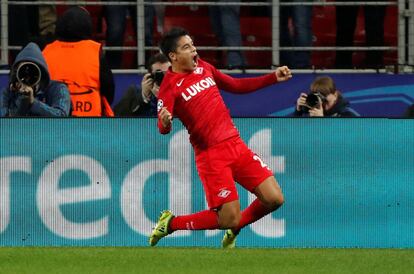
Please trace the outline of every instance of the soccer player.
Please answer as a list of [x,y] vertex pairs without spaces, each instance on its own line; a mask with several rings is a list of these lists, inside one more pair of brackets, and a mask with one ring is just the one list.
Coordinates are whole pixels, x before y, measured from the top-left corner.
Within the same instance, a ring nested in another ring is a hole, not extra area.
[[[220,94],[219,88],[234,93],[247,93],[280,82],[288,80],[293,76],[287,66],[280,67],[270,74],[252,78],[234,78],[222,73],[213,66],[199,58],[195,46],[187,31],[181,28],[173,28],[161,38],[160,47],[162,53],[168,57],[172,65],[167,72],[160,87],[158,102],[158,126],[160,133],[165,134],[171,132],[173,117],[179,118],[190,134],[190,140],[195,152],[196,166],[204,188],[209,209],[189,215],[175,216],[170,210],[163,211],[149,239],[150,246],[156,245],[160,239],[178,230],[227,229],[221,244],[225,248],[231,248],[235,246],[236,237],[242,228],[279,208],[284,202],[283,194],[272,172],[259,156],[253,153],[241,139],[238,131],[233,123],[228,110]],[[257,198],[245,210],[241,212],[235,181],[249,191],[255,194]]]

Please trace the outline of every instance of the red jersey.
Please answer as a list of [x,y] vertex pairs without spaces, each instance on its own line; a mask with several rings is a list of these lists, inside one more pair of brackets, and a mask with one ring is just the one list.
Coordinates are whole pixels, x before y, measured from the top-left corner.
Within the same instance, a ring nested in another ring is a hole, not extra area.
[[[230,116],[230,113],[221,96],[219,88],[234,93],[248,93],[272,84],[276,83],[277,79],[275,73],[271,73],[266,75],[252,78],[233,78],[219,71],[215,67],[208,63],[198,59],[198,66],[193,72],[187,73],[176,73],[169,69],[163,80],[159,91],[158,100],[158,113],[164,106],[175,117],[179,118],[188,131],[190,137],[190,141],[196,151],[203,150],[239,134]],[[164,128],[159,117],[158,122],[158,126],[161,133],[165,134],[170,132],[171,128]]]

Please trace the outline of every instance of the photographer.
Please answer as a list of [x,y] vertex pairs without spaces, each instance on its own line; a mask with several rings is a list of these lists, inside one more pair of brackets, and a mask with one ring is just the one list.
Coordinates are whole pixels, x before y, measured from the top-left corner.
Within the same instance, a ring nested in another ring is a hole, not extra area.
[[137,85],[132,85],[127,89],[119,103],[113,108],[116,116],[157,116],[157,98],[159,90],[164,74],[169,69],[170,63],[165,55],[158,53],[149,59],[148,66],[148,73],[145,74],[141,82],[141,88]]
[[335,84],[332,78],[327,76],[323,76],[315,79],[311,85],[309,94],[301,93],[300,97],[297,99],[296,108],[293,116],[302,117],[356,117],[361,116],[356,111],[349,107],[349,103],[336,88]]
[[58,117],[69,116],[71,105],[69,92],[67,88],[63,83],[52,81],[50,79],[48,68],[39,47],[33,43],[29,43],[17,56],[15,61],[11,68],[9,84],[7,88],[3,89],[0,95],[0,116],[39,116]]

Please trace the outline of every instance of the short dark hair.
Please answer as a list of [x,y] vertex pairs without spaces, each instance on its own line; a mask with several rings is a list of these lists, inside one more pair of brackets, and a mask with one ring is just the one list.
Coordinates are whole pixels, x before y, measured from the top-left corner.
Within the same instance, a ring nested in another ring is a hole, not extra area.
[[148,61],[147,65],[147,69],[149,73],[152,73],[152,65],[158,62],[162,64],[169,62],[169,60],[165,55],[161,53],[157,53],[157,54],[151,56]]
[[173,27],[167,32],[162,36],[159,46],[162,53],[171,61],[169,55],[170,52],[175,52],[177,48],[177,41],[178,41],[180,37],[184,36],[189,35],[188,31],[180,27]]
[[83,40],[92,38],[93,27],[92,23],[92,19],[88,11],[84,7],[78,6],[73,6],[68,9],[61,15],[57,21],[56,26],[56,30],[55,32],[59,40],[70,42]]

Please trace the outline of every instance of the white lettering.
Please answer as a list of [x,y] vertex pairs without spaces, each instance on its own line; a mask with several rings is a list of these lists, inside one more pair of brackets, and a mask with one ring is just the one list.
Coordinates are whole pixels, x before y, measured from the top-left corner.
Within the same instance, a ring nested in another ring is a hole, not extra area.
[[200,82],[197,83],[191,86],[193,89],[193,87],[198,91],[196,92],[200,92],[204,90],[205,89],[200,86]]
[[211,77],[207,77],[206,79],[211,85],[212,86],[216,85],[216,84],[212,78]]
[[199,93],[212,86],[217,85],[211,77],[208,77],[204,79],[195,84],[191,85],[190,87],[186,89],[187,94],[184,92],[181,93],[181,94],[185,101],[188,101],[193,97]]
[[205,80],[201,80],[200,83],[201,86],[206,89],[206,88],[210,87],[210,83],[209,82]]
[[[188,141],[188,134],[184,129],[174,135],[171,140],[169,146],[169,159],[157,159],[145,161],[134,167],[126,176],[124,180],[121,192],[121,207],[122,213],[127,224],[135,231],[143,235],[148,235],[156,224],[148,218],[144,210],[144,206],[143,192],[145,184],[149,177],[157,173],[167,172],[169,176],[169,207],[175,215],[189,214],[191,211],[191,199],[192,195],[191,182],[191,146]],[[190,231],[181,231],[172,235],[175,236],[186,236],[190,235]],[[154,193],[154,199],[161,199],[161,197]],[[153,204],[151,208],[157,206]]]
[[[284,156],[273,156],[272,154],[271,129],[265,129],[255,133],[251,138],[249,142],[249,147],[255,152],[261,155],[265,162],[267,162],[271,168],[275,173],[283,173],[285,170],[285,160]],[[286,228],[284,218],[280,219],[273,219],[271,213],[257,222],[251,224],[250,227],[254,232],[261,236],[266,237],[278,238],[279,237],[284,237]],[[253,194],[249,193],[249,204],[257,198]]]
[[4,232],[9,224],[10,220],[10,174],[14,172],[20,172],[31,173],[31,159],[28,157],[7,157],[5,158],[0,158],[0,220],[0,233]]
[[272,154],[271,129],[264,129],[255,133],[251,138],[248,143],[253,152],[259,154],[262,158],[270,167],[275,173],[285,173],[285,156],[273,156]]
[[253,159],[260,162],[262,168],[266,168],[270,169],[268,167],[259,156],[255,155],[254,154]]
[[[105,170],[100,163],[90,157],[79,155],[71,155],[58,158],[47,166],[43,171],[39,179],[37,194],[37,202],[40,216],[45,226],[58,235],[62,237],[73,239],[88,239],[102,236],[108,234],[108,215],[96,221],[85,223],[77,223],[67,220],[60,210],[60,206],[66,204],[105,199],[111,198],[111,188],[109,178]],[[59,179],[67,170],[79,170],[85,172],[90,179],[91,185],[73,188],[59,189]]]
[[186,97],[188,96],[183,92],[182,91],[182,96],[186,102],[187,101],[189,100],[193,97],[191,96]]
[[195,90],[195,89],[192,85],[191,87],[186,89],[188,91],[189,95],[194,96],[197,94],[197,90]]

